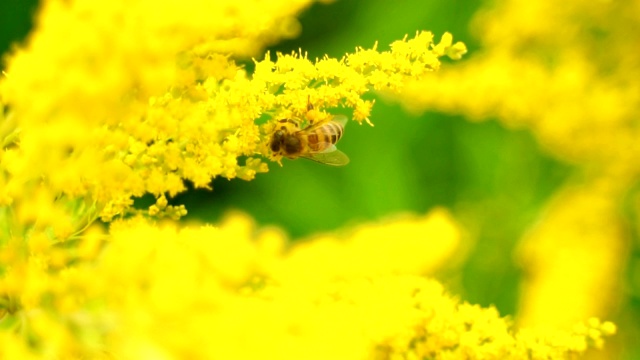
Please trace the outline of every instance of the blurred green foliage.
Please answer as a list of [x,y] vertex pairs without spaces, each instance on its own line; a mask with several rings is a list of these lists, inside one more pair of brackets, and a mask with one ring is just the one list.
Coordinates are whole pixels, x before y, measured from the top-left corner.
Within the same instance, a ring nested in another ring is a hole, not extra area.
[[[32,25],[32,19],[38,3],[36,0],[2,0],[0,3],[0,54],[5,54],[16,41],[22,41],[28,33]],[[4,68],[4,63],[2,63],[1,68]]]
[[[272,163],[269,174],[261,174],[253,181],[215,179],[212,184],[214,191],[191,191],[173,199],[172,203],[184,203],[189,211],[188,218],[215,222],[228,211],[236,209],[249,213],[262,225],[272,224],[284,228],[294,239],[368,221],[373,221],[404,212],[423,213],[436,206],[447,207],[469,232],[468,258],[460,270],[444,276],[444,281],[468,301],[485,306],[495,304],[502,314],[514,314],[517,302],[517,288],[520,275],[512,257],[514,246],[524,230],[533,221],[541,206],[569,174],[568,168],[544,155],[528,132],[504,129],[494,121],[474,123],[459,117],[435,113],[410,115],[394,104],[378,98],[371,117],[375,127],[350,123],[338,147],[352,158],[348,167],[335,168],[304,160],[283,160],[284,167]],[[406,34],[412,35],[418,30],[432,30],[438,39],[445,30],[453,33],[455,39],[466,43],[472,54],[477,45],[469,33],[468,24],[480,1],[436,1],[404,0],[393,3],[382,0],[357,1],[345,0],[328,5],[316,4],[301,16],[302,33],[299,38],[278,44],[271,51],[291,52],[301,49],[314,58],[328,54],[334,58],[351,51],[357,46],[370,47],[378,40],[381,50]],[[11,41],[23,39],[29,27],[36,1],[4,0],[0,8],[1,50],[5,53]]]

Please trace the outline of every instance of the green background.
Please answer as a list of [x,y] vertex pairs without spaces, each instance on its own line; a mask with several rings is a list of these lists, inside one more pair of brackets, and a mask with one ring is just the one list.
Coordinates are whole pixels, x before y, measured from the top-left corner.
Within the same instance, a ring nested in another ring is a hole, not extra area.
[[[378,98],[371,117],[375,127],[350,123],[345,130],[345,135],[338,145],[352,160],[348,166],[336,168],[304,160],[283,160],[283,167],[271,163],[269,174],[259,174],[254,181],[215,179],[212,184],[215,191],[194,190],[173,199],[172,203],[185,203],[189,212],[187,218],[216,222],[229,210],[240,210],[251,214],[260,224],[281,226],[295,240],[308,235],[381,219],[404,212],[423,214],[438,206],[448,207],[467,230],[473,245],[460,271],[441,275],[451,290],[461,295],[465,300],[485,306],[495,304],[503,315],[514,314],[517,302],[517,290],[520,274],[513,261],[513,248],[523,230],[533,221],[541,206],[570,172],[567,168],[543,155],[528,132],[506,130],[493,121],[471,123],[460,117],[435,113],[410,115],[397,105]],[[466,42],[472,56],[478,45],[467,29],[471,16],[481,3],[477,1],[398,1],[371,0],[367,1],[340,1],[328,5],[316,4],[301,15],[302,33],[299,38],[278,44],[271,51],[291,52],[302,48],[312,58],[325,56],[339,57],[359,46],[370,47],[378,40],[380,50],[388,50],[388,44],[420,30],[431,30],[438,38],[446,31],[452,32],[455,40]],[[10,0],[0,4],[2,35],[0,46],[3,53],[16,41],[25,39],[37,2]]]

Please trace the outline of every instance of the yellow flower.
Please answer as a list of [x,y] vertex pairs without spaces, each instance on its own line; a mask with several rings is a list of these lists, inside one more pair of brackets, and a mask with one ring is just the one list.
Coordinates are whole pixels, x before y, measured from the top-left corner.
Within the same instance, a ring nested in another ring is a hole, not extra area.
[[638,31],[631,31],[640,20],[635,3],[569,1],[559,8],[552,0],[525,4],[520,1],[506,0],[498,3],[494,8],[482,10],[476,18],[475,27],[483,46],[482,50],[464,63],[408,85],[403,98],[409,106],[420,108],[438,108],[451,112],[463,113],[473,118],[481,119],[495,116],[507,127],[525,127],[531,130],[548,151],[561,158],[605,168],[615,168],[618,172],[637,173],[639,169],[633,160],[640,151],[637,140],[637,110],[640,100],[637,84],[632,80],[640,76],[640,55],[628,52],[628,44],[637,42],[640,37]]
[[[272,157],[266,146],[276,120],[289,117],[308,120],[310,103],[314,108],[316,121],[327,118],[330,110],[340,107],[352,108],[354,121],[367,120],[373,103],[362,99],[363,94],[374,89],[400,90],[405,79],[425,76],[440,66],[431,33],[421,32],[411,39],[395,42],[388,52],[359,49],[340,60],[327,57],[313,62],[301,54],[279,55],[273,62],[269,54],[257,62],[254,74],[248,74],[232,59],[254,52],[267,38],[290,34],[288,29],[268,27],[287,19],[300,8],[272,4],[266,11],[263,4],[237,6],[232,2],[213,6],[204,1],[193,0],[181,5],[179,10],[172,6],[153,6],[154,13],[143,12],[148,4],[143,1],[133,4],[97,3],[90,7],[72,4],[68,10],[56,2],[46,3],[40,15],[41,23],[26,47],[11,55],[6,76],[0,83],[0,93],[16,123],[8,134],[20,133],[15,148],[2,154],[3,163],[7,164],[5,201],[27,209],[38,208],[31,200],[41,180],[53,196],[86,197],[94,201],[102,219],[107,220],[134,212],[128,199],[150,193],[156,196],[173,196],[185,190],[184,179],[204,188],[217,176],[250,180],[258,173],[267,171],[267,166],[257,156]],[[262,33],[254,33],[253,26],[230,36],[226,33],[250,20],[265,27]],[[71,32],[79,32],[62,46],[55,45],[53,38]],[[272,120],[261,126],[256,123],[264,116]],[[177,22],[176,15],[191,19],[186,23]],[[105,27],[118,25],[118,31],[105,31]],[[202,14],[212,11],[215,17],[205,19]],[[450,46],[450,39],[438,51]]]
[[[267,230],[258,231],[247,216],[234,214],[218,227],[201,226],[178,229],[172,224],[159,226],[140,218],[113,223],[105,248],[95,257],[79,257],[63,271],[50,271],[43,262],[32,256],[26,266],[17,265],[1,282],[15,281],[9,298],[20,297],[20,302],[3,321],[12,320],[24,331],[24,338],[0,336],[0,355],[6,357],[21,348],[8,343],[23,343],[30,353],[50,357],[96,357],[137,358],[141,357],[254,359],[259,356],[282,359],[425,358],[445,359],[477,357],[491,359],[528,359],[529,354],[551,354],[551,359],[561,359],[583,352],[589,344],[600,347],[602,338],[615,332],[615,326],[593,319],[571,331],[539,332],[533,331],[513,332],[509,320],[500,317],[497,311],[461,302],[445,292],[443,286],[423,275],[432,273],[453,255],[461,232],[446,211],[437,210],[421,218],[405,218],[377,225],[371,224],[343,237],[328,235],[322,240],[311,240],[285,248],[287,240],[282,233]],[[95,248],[98,233],[81,240],[80,248]],[[388,235],[401,233],[400,239]],[[381,250],[390,256],[382,258]],[[337,260],[330,262],[329,253]]]
[[528,277],[523,286],[519,321],[522,326],[553,326],[560,327],[575,323],[591,315],[611,313],[621,296],[616,290],[619,285],[617,280],[623,276],[624,264],[620,261],[628,250],[625,244],[612,239],[625,239],[624,224],[622,219],[615,210],[620,194],[620,188],[612,185],[610,179],[601,179],[595,183],[576,184],[558,193],[548,206],[540,222],[525,235],[518,250],[518,257],[522,266],[528,270]]
[[623,273],[631,254],[627,246],[632,235],[625,223],[621,209],[628,207],[626,196],[636,188],[640,166],[639,117],[640,93],[636,79],[640,77],[640,53],[629,51],[629,44],[640,42],[640,32],[636,31],[640,18],[637,2],[598,2],[568,1],[559,6],[553,1],[526,2],[514,0],[505,0],[486,7],[477,14],[474,23],[481,45],[480,50],[466,61],[449,67],[438,73],[407,85],[401,101],[413,109],[434,109],[463,114],[473,120],[496,119],[507,128],[527,129],[534,135],[543,150],[559,159],[575,166],[576,172],[551,200],[539,218],[522,240],[518,256],[527,276],[520,299],[519,322],[526,326],[541,325],[569,326],[579,319],[594,315],[608,316],[614,312],[616,303],[624,296],[620,289],[625,288]]

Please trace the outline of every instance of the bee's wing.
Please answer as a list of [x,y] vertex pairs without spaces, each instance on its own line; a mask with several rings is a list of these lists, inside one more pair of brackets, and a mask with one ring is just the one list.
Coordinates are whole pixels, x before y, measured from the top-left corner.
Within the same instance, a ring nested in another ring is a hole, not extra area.
[[324,126],[329,122],[335,122],[339,124],[343,128],[345,127],[348,121],[348,118],[344,115],[339,114],[337,115],[333,115],[331,119],[332,120],[320,122],[312,125],[300,131],[308,132],[312,131],[316,129]]
[[334,115],[333,115],[332,119],[330,120],[339,123],[343,128],[345,127],[348,121],[348,119],[345,115],[340,114]]
[[343,166],[349,163],[349,159],[346,154],[336,149],[335,145],[332,145],[329,149],[323,152],[316,153],[312,153],[301,155],[302,157],[324,164],[334,166]]
[[[302,155],[300,156],[323,164],[334,166],[343,166],[349,163],[349,159],[348,156],[336,148],[335,144],[327,143],[323,143],[321,144],[327,148],[321,152],[314,152]],[[345,115],[333,115],[331,121],[339,124],[343,129],[349,119]],[[302,131],[313,130],[326,125],[326,122],[322,123],[316,124],[307,129]]]

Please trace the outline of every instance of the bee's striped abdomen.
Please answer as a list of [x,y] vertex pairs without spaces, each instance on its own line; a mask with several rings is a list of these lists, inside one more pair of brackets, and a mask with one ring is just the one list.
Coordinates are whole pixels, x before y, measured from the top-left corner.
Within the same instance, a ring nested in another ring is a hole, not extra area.
[[334,122],[328,122],[310,132],[308,135],[308,145],[311,150],[315,152],[321,152],[325,150],[330,146],[337,143],[342,136],[343,132],[343,128],[341,124]]

